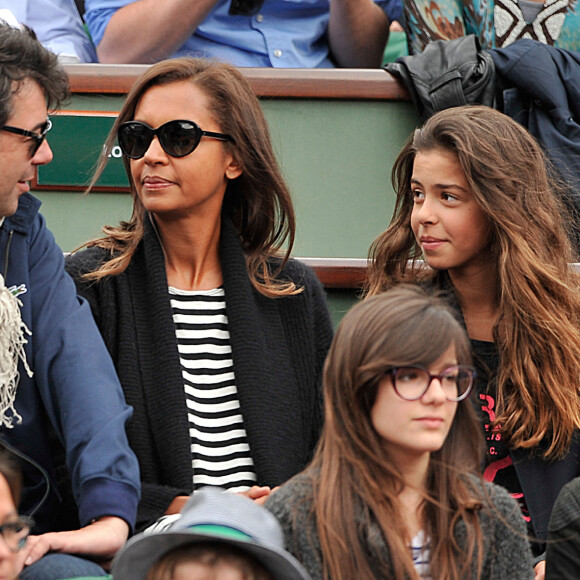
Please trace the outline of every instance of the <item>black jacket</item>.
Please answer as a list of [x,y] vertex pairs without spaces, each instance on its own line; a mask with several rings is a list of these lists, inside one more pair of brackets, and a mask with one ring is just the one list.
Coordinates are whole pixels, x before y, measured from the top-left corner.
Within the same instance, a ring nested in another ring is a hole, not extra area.
[[[576,219],[580,221],[580,53],[557,48],[527,39],[521,39],[507,47],[489,51],[495,63],[497,92],[499,96],[498,106],[500,110],[524,126],[535,137],[570,187],[572,199],[572,208],[576,213]],[[577,226],[574,232],[576,247],[580,249],[580,223],[576,221]]]
[[[304,292],[295,296],[271,299],[259,294],[251,285],[240,241],[232,223],[224,220],[219,244],[234,369],[242,413],[259,485],[277,486],[302,469],[311,458],[322,423],[321,370],[332,336],[332,328],[323,291],[313,272],[299,262],[289,261],[281,275],[304,286]],[[127,402],[134,407],[134,416],[128,427],[129,442],[139,458],[142,483],[142,499],[139,507],[137,527],[141,528],[162,515],[175,496],[191,494],[192,488],[191,455],[183,381],[167,285],[163,253],[152,225],[147,221],[145,236],[129,266],[122,274],[93,283],[80,280],[80,274],[96,269],[106,258],[105,250],[94,248],[69,256],[66,267],[76,281],[80,294],[87,298],[117,369]]]

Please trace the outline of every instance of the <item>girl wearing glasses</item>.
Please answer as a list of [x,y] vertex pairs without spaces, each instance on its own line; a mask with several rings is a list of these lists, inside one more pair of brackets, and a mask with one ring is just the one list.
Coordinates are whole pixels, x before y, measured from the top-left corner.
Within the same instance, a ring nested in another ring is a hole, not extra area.
[[[465,323],[478,373],[475,397],[487,441],[486,479],[504,485],[520,502],[532,536],[544,541],[553,503],[563,484],[580,474],[578,429],[580,425],[580,276],[569,263],[578,261],[566,233],[571,230],[559,187],[549,176],[545,159],[537,143],[520,125],[493,109],[478,106],[453,108],[438,113],[417,130],[401,152],[393,169],[393,184],[398,197],[390,227],[376,239],[371,249],[370,295],[403,281],[412,281],[446,291]],[[543,561],[536,568],[538,578],[543,577]]]
[[353,306],[343,319],[331,346],[324,370],[325,423],[316,455],[308,468],[268,497],[266,505],[279,519],[285,531],[287,548],[301,561],[314,580],[426,579],[485,579],[492,578],[529,579],[533,576],[531,555],[525,533],[525,526],[517,503],[500,487],[485,483],[477,476],[483,443],[469,396],[475,375],[470,359],[468,339],[458,320],[446,303],[415,286],[402,285]]
[[137,526],[142,527],[161,516],[178,512],[193,489],[212,484],[258,499],[302,469],[311,457],[322,424],[320,382],[322,365],[333,334],[322,288],[311,271],[289,257],[294,240],[295,224],[291,198],[276,161],[260,104],[242,74],[231,66],[202,59],[174,59],[153,65],[136,81],[109,136],[96,180],[117,137],[129,178],[134,204],[130,221],[104,228],[105,236],[69,258],[68,269],[76,281],[80,294],[88,299],[119,374],[126,398],[135,410],[128,429],[129,440],[141,463],[142,493]]

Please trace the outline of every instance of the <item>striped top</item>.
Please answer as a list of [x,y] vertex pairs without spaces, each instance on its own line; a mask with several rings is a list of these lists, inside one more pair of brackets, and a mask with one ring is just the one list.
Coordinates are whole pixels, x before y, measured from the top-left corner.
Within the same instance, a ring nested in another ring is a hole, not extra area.
[[223,288],[204,291],[186,291],[169,287],[169,291],[182,369],[191,442],[193,485],[194,490],[207,485],[219,486],[234,492],[244,491],[256,484],[256,476],[240,408],[235,379]]
[[429,561],[430,555],[430,545],[429,540],[425,533],[421,530],[412,538],[410,547],[412,553],[413,563],[418,575],[421,580],[432,580],[430,573]]

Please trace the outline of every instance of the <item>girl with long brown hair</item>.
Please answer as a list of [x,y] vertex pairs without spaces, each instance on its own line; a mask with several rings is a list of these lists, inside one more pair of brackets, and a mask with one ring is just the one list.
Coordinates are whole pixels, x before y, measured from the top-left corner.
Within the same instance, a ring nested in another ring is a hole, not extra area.
[[378,296],[364,300],[345,315],[334,338],[324,369],[325,422],[320,442],[311,466],[267,498],[266,505],[279,519],[285,531],[288,549],[301,561],[314,579],[350,580],[431,578],[436,580],[504,578],[527,580],[533,576],[531,556],[519,507],[503,488],[484,483],[478,473],[483,444],[473,406],[468,399],[475,375],[466,334],[448,304],[415,286],[401,285]]
[[116,367],[128,403],[135,409],[127,434],[141,466],[142,492],[137,524],[139,529],[162,516],[178,513],[193,490],[212,484],[259,499],[303,468],[311,458],[322,423],[320,383],[323,362],[333,333],[323,291],[313,272],[290,257],[295,231],[292,201],[273,152],[266,119],[247,79],[233,66],[204,59],[181,59],[162,62],[150,67],[134,84],[107,140],[95,181],[118,138],[135,203],[130,221],[103,228],[106,235],[70,257],[66,267],[75,280],[80,294],[87,298]]
[[[417,130],[401,152],[393,167],[393,182],[397,196],[394,214],[387,230],[371,246],[370,294],[376,294],[401,282],[415,282],[446,291],[464,320],[478,372],[477,400],[488,444],[485,478],[500,483],[519,499],[533,534],[544,541],[552,505],[562,485],[580,473],[578,429],[580,425],[580,276],[570,263],[578,261],[568,237],[569,220],[560,188],[553,178],[540,147],[524,128],[503,114],[484,106],[451,108],[436,114]],[[541,563],[536,572],[542,577]]]

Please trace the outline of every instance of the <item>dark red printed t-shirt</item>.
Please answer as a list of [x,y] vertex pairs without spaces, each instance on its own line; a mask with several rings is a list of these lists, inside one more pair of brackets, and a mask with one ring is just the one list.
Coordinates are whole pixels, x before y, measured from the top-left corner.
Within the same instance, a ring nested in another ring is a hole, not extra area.
[[476,340],[471,340],[472,351],[477,372],[475,391],[471,397],[477,405],[482,423],[487,444],[487,451],[484,478],[507,489],[510,493],[520,504],[524,518],[528,524],[529,533],[533,536],[533,530],[522,489],[507,448],[497,427],[493,428],[492,423],[495,419],[495,403],[496,393],[495,382],[493,378],[499,365],[499,355],[496,348],[495,343]]

